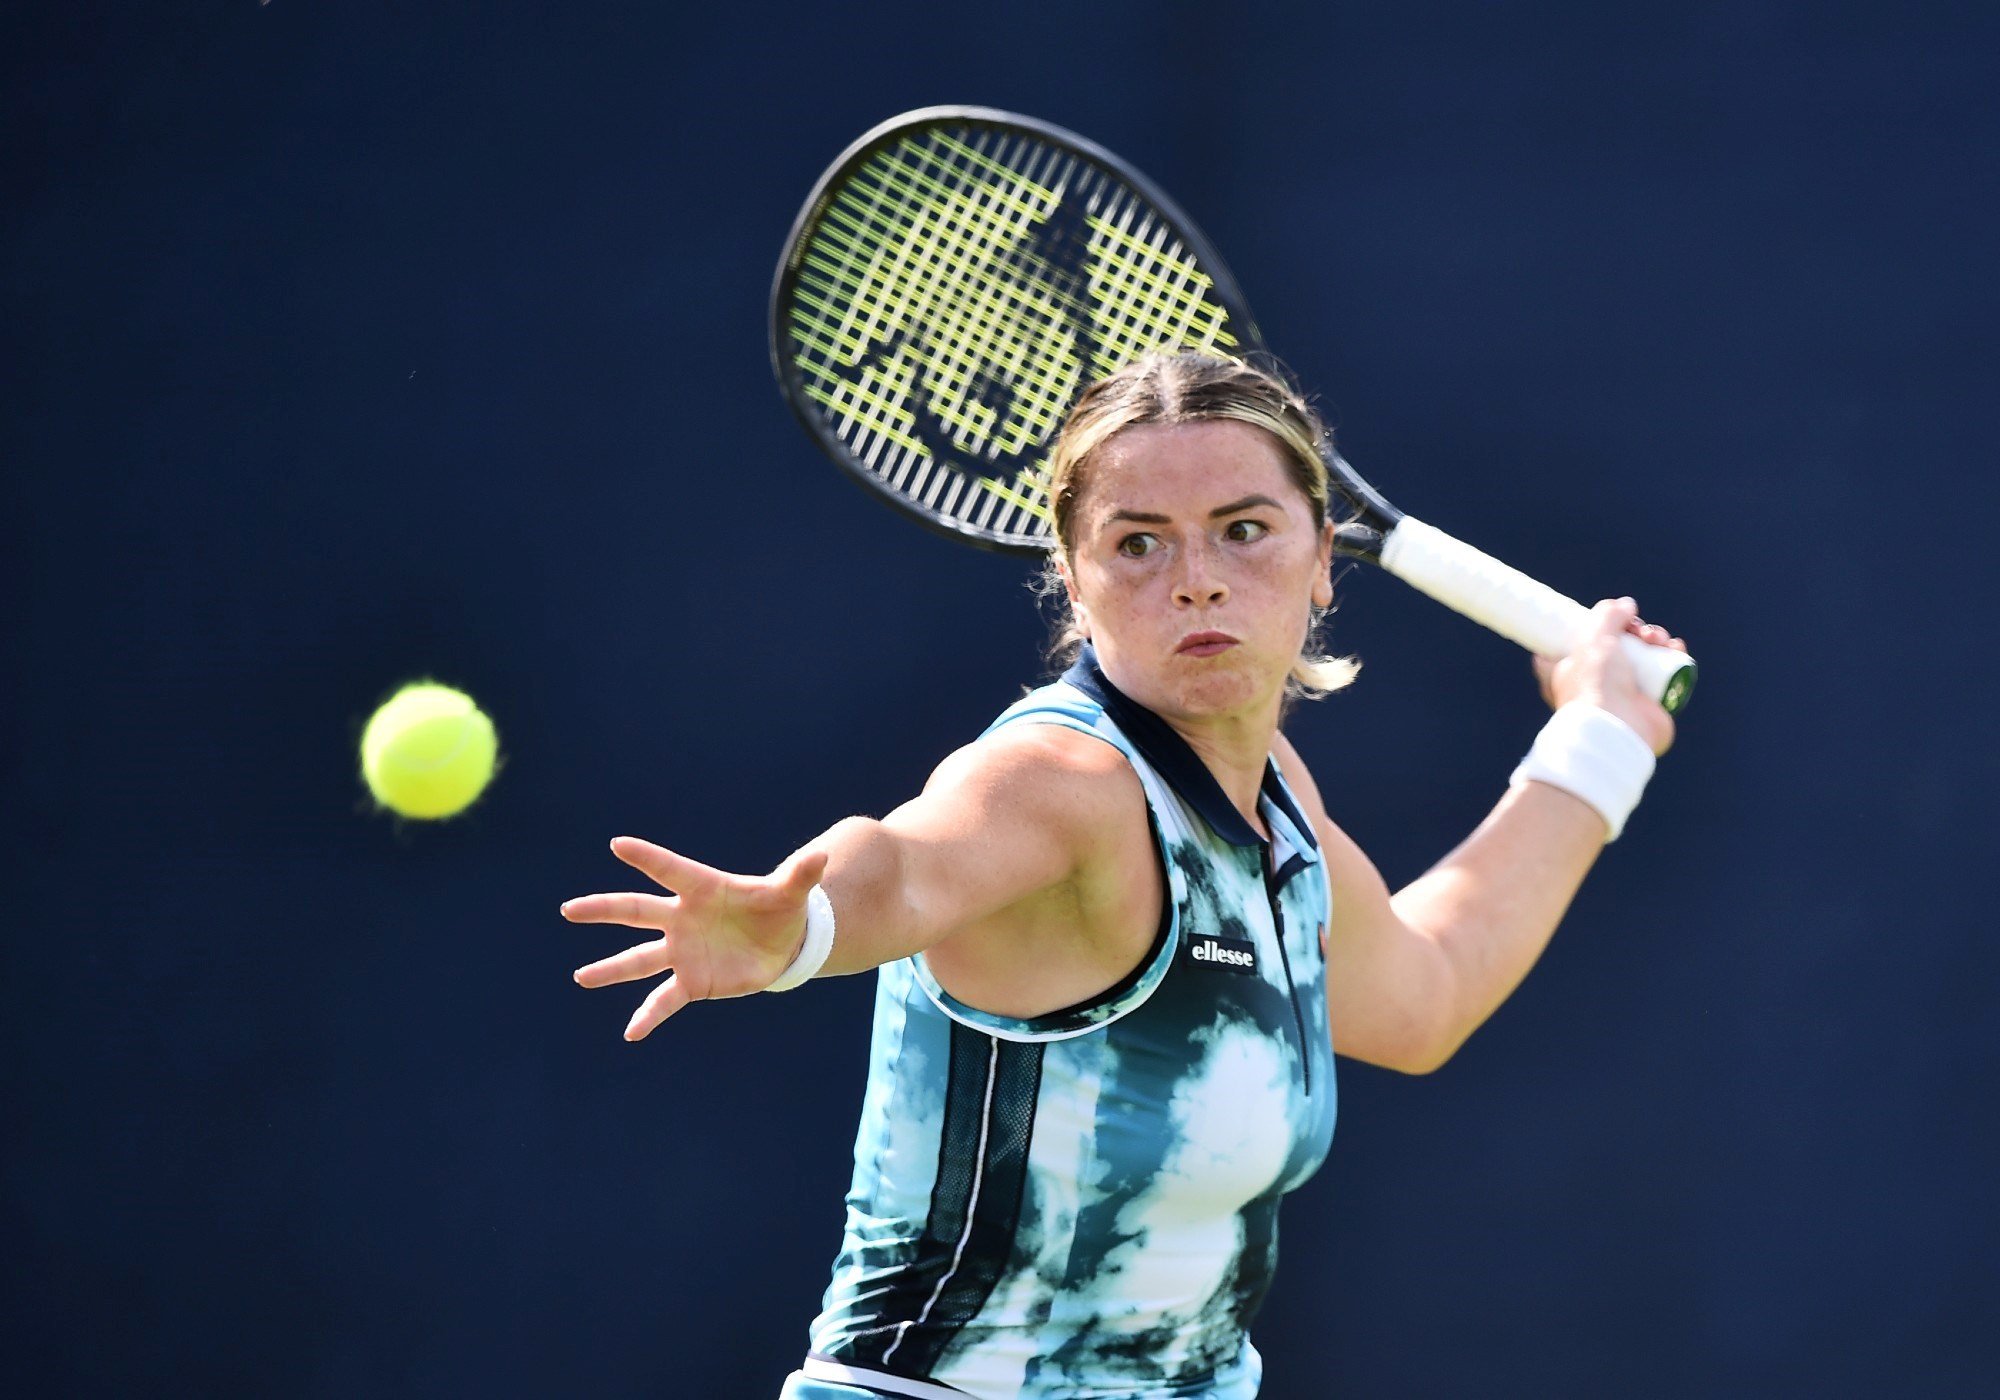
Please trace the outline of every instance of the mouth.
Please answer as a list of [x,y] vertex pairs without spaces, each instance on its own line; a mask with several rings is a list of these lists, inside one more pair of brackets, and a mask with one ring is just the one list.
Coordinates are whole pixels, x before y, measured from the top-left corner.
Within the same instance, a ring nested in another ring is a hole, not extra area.
[[1190,634],[1182,639],[1176,647],[1176,654],[1199,658],[1214,656],[1238,644],[1238,639],[1218,631],[1202,631]]

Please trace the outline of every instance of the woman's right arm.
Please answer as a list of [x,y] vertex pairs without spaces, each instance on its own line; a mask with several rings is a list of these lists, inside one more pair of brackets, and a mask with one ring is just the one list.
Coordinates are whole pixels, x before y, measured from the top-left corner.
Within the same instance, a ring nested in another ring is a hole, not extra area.
[[1086,885],[1110,848],[1106,836],[1130,778],[1116,752],[1098,741],[1051,726],[1005,728],[949,756],[935,771],[921,794],[882,819],[843,819],[762,877],[722,872],[650,842],[623,836],[611,842],[614,854],[672,893],[609,893],[581,896],[562,905],[563,917],[579,923],[610,923],[657,932],[657,937],[577,970],[574,980],[590,989],[673,973],[650,993],[625,1029],[627,1040],[638,1040],[691,1001],[741,996],[764,990],[785,970],[803,940],[809,890],[820,884],[835,911],[838,932],[822,976],[856,972],[926,950],[1021,901],[1066,884]]

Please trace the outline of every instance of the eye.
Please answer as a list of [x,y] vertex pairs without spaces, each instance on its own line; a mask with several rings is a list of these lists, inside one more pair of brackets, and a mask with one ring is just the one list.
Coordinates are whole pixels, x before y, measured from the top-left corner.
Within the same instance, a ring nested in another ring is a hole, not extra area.
[[1137,558],[1145,557],[1153,552],[1158,543],[1157,538],[1149,533],[1138,532],[1123,537],[1116,546],[1118,552],[1126,557]]
[[1238,519],[1230,522],[1225,528],[1225,537],[1234,542],[1250,542],[1261,538],[1269,533],[1269,527],[1262,522],[1252,519]]

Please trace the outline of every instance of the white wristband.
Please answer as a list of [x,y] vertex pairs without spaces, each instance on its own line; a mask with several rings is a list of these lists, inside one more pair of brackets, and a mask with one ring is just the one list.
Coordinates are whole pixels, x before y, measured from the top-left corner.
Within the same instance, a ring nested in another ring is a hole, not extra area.
[[820,886],[816,885],[808,893],[806,926],[802,945],[792,961],[776,980],[763,990],[770,992],[782,992],[790,990],[810,980],[826,962],[832,950],[836,928],[833,910],[829,899]]
[[1649,746],[1627,723],[1599,707],[1581,702],[1567,703],[1555,711],[1512,776],[1510,786],[1533,780],[1562,789],[1586,802],[1602,816],[1608,827],[1607,842],[1617,839],[1655,769],[1656,759]]

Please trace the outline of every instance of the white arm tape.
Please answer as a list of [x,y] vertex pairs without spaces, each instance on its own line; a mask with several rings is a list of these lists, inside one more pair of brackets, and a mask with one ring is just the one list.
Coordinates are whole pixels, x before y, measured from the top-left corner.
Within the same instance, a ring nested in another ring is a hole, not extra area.
[[802,945],[790,964],[775,981],[763,990],[770,992],[782,992],[791,990],[811,979],[827,961],[833,946],[836,926],[833,910],[829,899],[820,886],[815,885],[808,893],[806,926]]
[[1533,780],[1562,789],[1587,803],[1602,816],[1608,827],[1607,842],[1617,839],[1655,769],[1657,759],[1643,739],[1624,721],[1597,706],[1573,701],[1555,711],[1512,776],[1510,786]]

